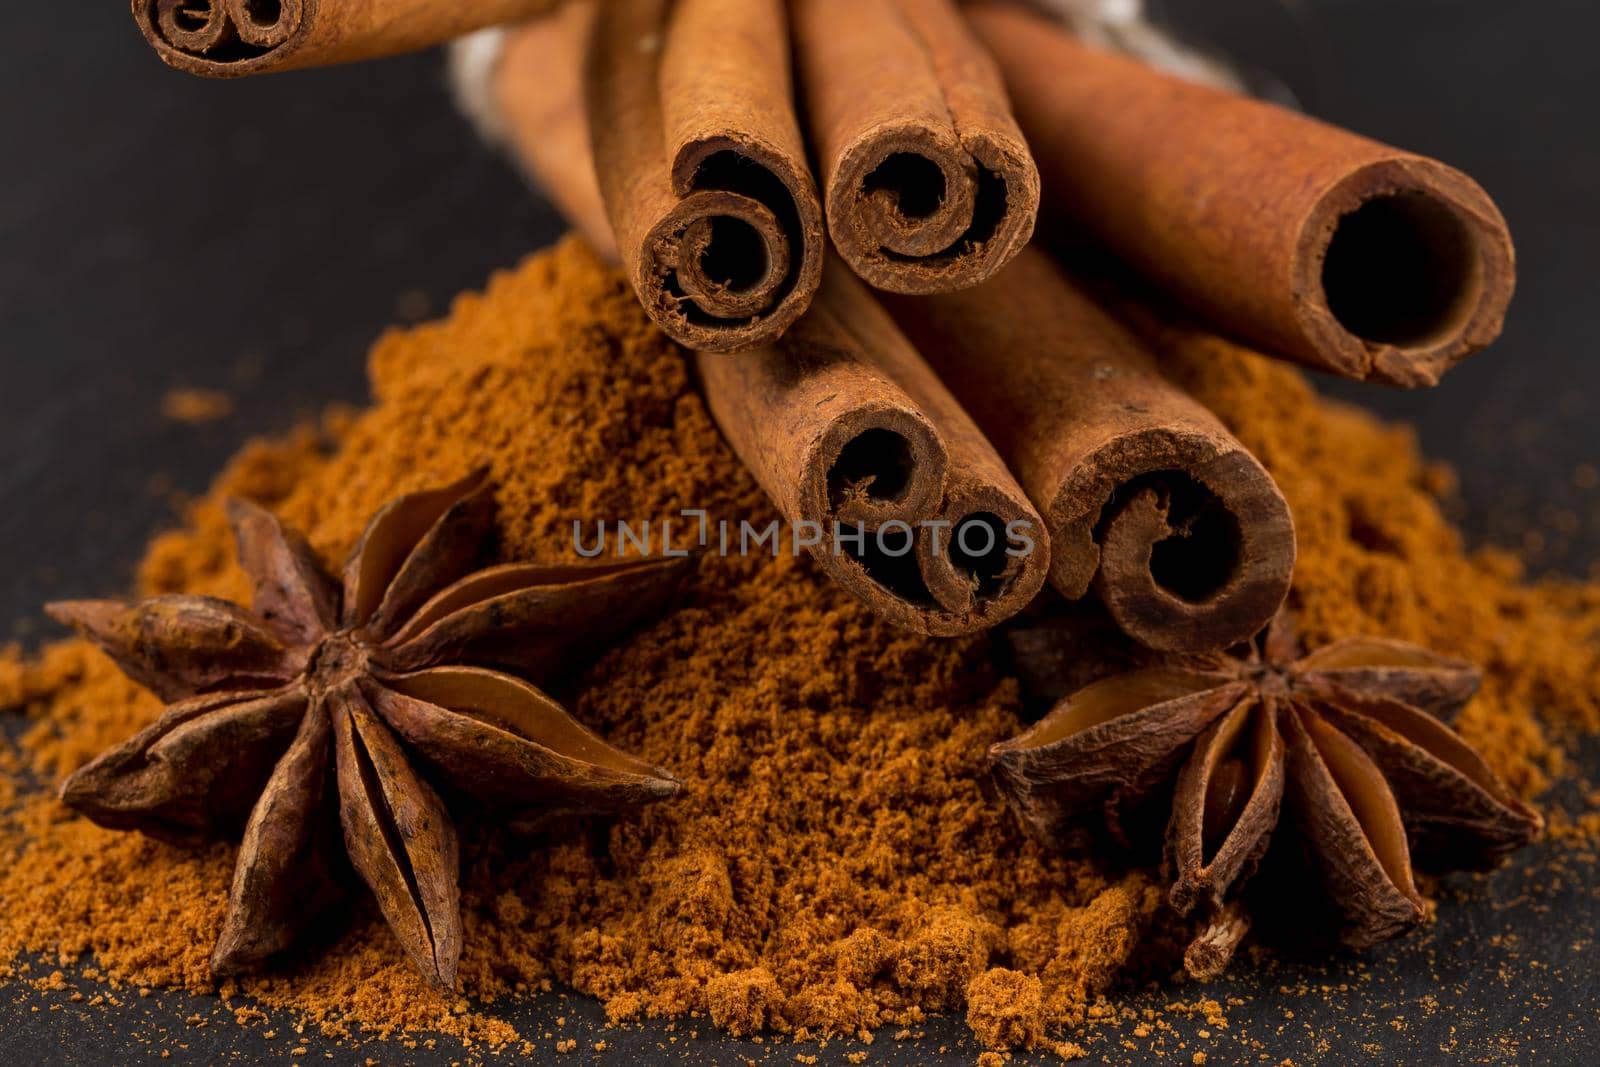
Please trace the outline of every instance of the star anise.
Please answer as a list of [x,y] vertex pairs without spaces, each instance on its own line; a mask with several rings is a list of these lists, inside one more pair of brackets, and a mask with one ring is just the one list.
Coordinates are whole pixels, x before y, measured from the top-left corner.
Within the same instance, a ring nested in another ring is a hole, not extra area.
[[1203,908],[1213,919],[1185,956],[1189,971],[1207,977],[1222,970],[1249,923],[1233,894],[1255,871],[1280,825],[1280,807],[1287,805],[1301,850],[1334,909],[1337,939],[1356,948],[1401,934],[1422,919],[1425,910],[1413,878],[1413,863],[1440,869],[1487,866],[1540,834],[1543,821],[1498,778],[1474,749],[1443,721],[1470,700],[1481,680],[1476,667],[1404,642],[1366,638],[1340,640],[1301,656],[1286,612],[1235,653],[1178,659],[1095,682],[1063,700],[1026,733],[990,748],[991,769],[1014,811],[1044,841],[1061,846],[1080,833],[1085,815],[1096,815],[1118,840],[1133,844],[1152,810],[1170,801],[1165,837],[1171,902],[1181,913]]
[[388,504],[370,522],[336,582],[322,570],[306,542],[265,510],[244,501],[229,502],[239,561],[254,588],[253,613],[218,598],[170,594],[129,605],[108,601],[58,602],[47,609],[107,651],[126,674],[172,704],[156,723],[73,774],[62,787],[62,800],[101,825],[188,844],[243,830],[227,913],[211,962],[219,976],[249,969],[286,948],[342,894],[349,858],[405,950],[432,983],[452,988],[461,947],[457,834],[434,783],[453,797],[520,818],[553,811],[610,812],[671,796],[680,789],[676,778],[605,743],[533,685],[491,667],[543,678],[663,607],[680,572],[680,558],[579,565],[509,564],[473,571],[493,527],[492,489],[481,472],[442,489],[406,495]]

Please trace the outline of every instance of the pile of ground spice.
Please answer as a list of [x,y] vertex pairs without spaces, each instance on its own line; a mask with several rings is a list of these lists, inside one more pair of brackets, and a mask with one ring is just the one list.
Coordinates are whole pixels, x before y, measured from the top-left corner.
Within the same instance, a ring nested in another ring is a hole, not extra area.
[[[602,656],[564,695],[580,720],[686,781],[682,798],[591,833],[560,827],[533,841],[506,838],[493,826],[463,826],[461,998],[430,993],[371,909],[352,915],[346,935],[269,974],[220,987],[299,1014],[332,1034],[441,1032],[499,1047],[522,1039],[494,1013],[494,1001],[561,984],[601,998],[613,1019],[700,1013],[730,1032],[852,1033],[963,1011],[978,1038],[993,1047],[1046,1043],[1105,1010],[1095,999],[1131,975],[1168,973],[1173,943],[1159,880],[1112,857],[1047,855],[1017,828],[985,779],[984,750],[1021,727],[1019,690],[990,637],[938,641],[894,630],[819,577],[803,559],[705,557],[679,608]],[[571,240],[458,299],[446,320],[385,335],[370,354],[373,406],[242,450],[178,530],[155,539],[139,575],[141,592],[189,591],[244,598],[219,501],[243,495],[281,512],[331,564],[340,560],[373,510],[398,493],[448,481],[485,462],[497,480],[502,559],[554,558],[572,553],[572,521],[663,519],[687,507],[764,524],[770,507],[717,435],[681,353],[650,326],[622,279]],[[1408,434],[1318,397],[1295,370],[1223,346],[1171,366],[1275,473],[1292,505],[1302,541],[1294,598],[1311,641],[1360,632],[1394,635],[1480,662],[1488,682],[1458,726],[1523,794],[1536,795],[1561,768],[1564,739],[1600,728],[1600,587],[1570,583],[1523,584],[1514,560],[1493,552],[1467,553],[1437,504],[1448,479],[1423,464]],[[64,963],[85,959],[106,983],[215,991],[206,963],[227,898],[234,847],[187,851],[92,826],[20,780],[54,781],[154,718],[160,707],[82,641],[64,641],[32,657],[0,654],[0,705],[26,709],[32,723],[3,764],[0,962],[31,952]]]

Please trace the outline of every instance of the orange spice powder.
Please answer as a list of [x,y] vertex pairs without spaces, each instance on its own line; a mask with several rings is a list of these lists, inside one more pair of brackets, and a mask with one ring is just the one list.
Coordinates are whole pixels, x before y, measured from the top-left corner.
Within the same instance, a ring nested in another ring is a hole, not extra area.
[[[461,997],[430,993],[371,910],[353,914],[345,936],[268,974],[221,987],[307,1018],[331,1034],[440,1032],[499,1047],[522,1039],[495,1014],[495,1001],[559,984],[602,998],[613,1019],[702,1012],[723,1030],[843,1034],[916,1022],[932,1011],[965,1013],[978,1039],[995,1047],[1040,1043],[1097,1014],[1095,999],[1131,973],[1160,972],[1173,946],[1159,880],[1104,857],[1047,855],[1017,828],[985,780],[985,748],[1020,729],[1018,689],[988,636],[940,641],[895,631],[820,578],[803,558],[704,558],[680,608],[600,657],[566,695],[576,715],[624,748],[672,770],[687,782],[683,797],[588,835],[565,826],[527,842],[487,825],[463,825]],[[765,524],[771,508],[717,435],[681,353],[649,325],[623,280],[570,240],[459,298],[446,320],[384,335],[370,354],[373,406],[242,450],[177,530],[154,539],[139,574],[140,591],[246,596],[219,501],[240,494],[280,511],[331,564],[342,558],[371,512],[398,493],[448,481],[485,462],[497,480],[501,558],[551,558],[572,552],[572,521],[663,519],[686,507]],[[1398,636],[1482,663],[1487,685],[1457,725],[1517,789],[1534,796],[1563,768],[1563,742],[1600,728],[1600,587],[1571,583],[1525,584],[1509,556],[1467,552],[1435,500],[1443,485],[1405,432],[1318,397],[1297,372],[1217,342],[1172,358],[1171,373],[1209,404],[1280,480],[1302,538],[1294,598],[1310,641],[1360,632]],[[16,782],[57,779],[153,719],[160,707],[84,643],[68,640],[31,657],[0,652],[0,706],[26,708],[32,723],[3,763],[1,848],[14,860],[0,872],[0,962],[27,951],[65,962],[91,958],[108,982],[215,991],[206,962],[224,910],[234,850],[230,843],[192,852],[97,828]]]

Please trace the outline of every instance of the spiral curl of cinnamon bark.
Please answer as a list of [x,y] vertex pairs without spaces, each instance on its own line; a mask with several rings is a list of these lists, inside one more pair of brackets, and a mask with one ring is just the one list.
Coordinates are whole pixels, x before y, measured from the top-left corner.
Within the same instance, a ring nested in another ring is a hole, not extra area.
[[991,445],[860,283],[840,269],[829,269],[813,308],[777,344],[732,357],[701,353],[698,364],[711,410],[726,438],[792,526],[807,524],[821,535],[809,548],[823,570],[876,612],[907,629],[943,636],[969,633],[996,625],[1028,605],[1045,582],[1050,550],[1043,521]]
[[592,13],[583,98],[598,183],[620,256],[646,311],[676,341],[704,351],[731,351],[771,342],[805,311],[819,281],[822,257],[821,206],[808,167],[790,93],[786,25],[778,0],[627,0],[599,4]]
[[[778,340],[730,356],[702,349],[696,360],[709,405],[725,436],[792,527],[804,523],[821,532],[825,543],[808,546],[823,570],[873,610],[907,628],[934,634],[960,634],[994,625],[1025,607],[1045,582],[1050,548],[1041,519],[989,443],[860,283],[834,262],[808,313]],[[579,4],[511,32],[487,74],[496,125],[517,159],[590,242],[612,259],[620,259],[589,155],[591,114],[582,101],[574,43],[585,38],[595,7]],[[897,524],[913,531],[907,552],[876,552],[876,533]],[[1025,556],[1008,555],[1007,529],[1028,531],[1035,542]],[[835,552],[834,526],[867,532],[860,550],[843,538]]]
[[478,29],[533,16],[554,7],[558,0],[475,0],[471,3],[442,0],[366,0],[357,4],[343,0],[132,0],[132,14],[148,42],[167,65],[192,74],[211,77],[233,77],[356,61],[427,48]]
[[1297,547],[1289,507],[1268,473],[1208,410],[1161,376],[1152,357],[1131,334],[1078,289],[1042,253],[1029,248],[988,283],[965,292],[886,302],[907,335],[995,445],[1041,513],[1051,540],[1051,583],[1073,601],[1093,590],[1123,631],[1153,649],[1191,652],[1226,645],[1250,637],[1275,614],[1288,592]]
[[945,291],[977,285],[1005,264],[1030,239],[1039,203],[1039,179],[1030,152],[1010,113],[998,72],[949,0],[801,0],[793,6],[798,61],[823,178],[829,232],[843,259],[868,283],[883,290],[912,294]]
[[[243,0],[143,0],[134,4],[134,15],[160,50],[162,45],[194,64],[247,65],[285,44],[300,30],[309,3],[314,11],[316,0],[279,0],[275,5]],[[163,58],[171,54],[162,49]]]

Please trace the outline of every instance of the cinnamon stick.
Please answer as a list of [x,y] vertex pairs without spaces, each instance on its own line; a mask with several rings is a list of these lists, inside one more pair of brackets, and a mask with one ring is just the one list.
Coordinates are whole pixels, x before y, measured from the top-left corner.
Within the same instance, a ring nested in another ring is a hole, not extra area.
[[1029,240],[1039,206],[1039,178],[1027,145],[1009,109],[998,71],[965,23],[953,0],[796,0],[792,5],[797,60],[823,183],[829,232],[839,253],[860,276],[875,287],[899,293],[927,293],[969,287],[991,276]]
[[585,97],[596,175],[623,263],[647,312],[667,333],[691,348],[728,352],[771,342],[807,308],[821,276],[823,235],[821,207],[807,163],[791,97],[787,30],[781,0],[605,0],[595,13],[586,74]]
[[821,542],[809,548],[824,570],[881,615],[918,632],[950,636],[992,627],[1025,607],[1044,584],[1050,552],[1042,521],[990,443],[861,284],[841,270],[830,270],[809,313],[775,345],[735,357],[700,353],[698,364],[709,404],[725,436],[791,525],[822,531]]
[[1210,412],[1161,376],[1152,357],[1129,332],[1080,291],[1040,251],[1028,249],[989,282],[973,290],[918,299],[890,298],[886,303],[914,345],[987,434],[1042,514],[1052,544],[1051,583],[1071,601],[1094,591],[1121,629],[1147,646],[1165,651],[1194,651],[1227,645],[1254,635],[1271,618],[1287,594],[1295,556],[1295,534],[1286,502],[1267,472]]
[[[791,525],[784,538],[807,524],[802,541],[820,530],[821,540],[806,546],[828,574],[881,615],[918,632],[951,635],[993,626],[1023,608],[1044,585],[1050,552],[1042,521],[996,452],[860,283],[834,264],[809,311],[778,342],[734,356],[700,352],[697,362],[710,407],[729,441]],[[588,114],[581,105],[576,64],[565,61],[591,13],[579,6],[508,32],[498,55],[482,72],[495,113],[488,117],[525,168],[543,182],[547,193],[596,248],[615,250],[586,148]],[[861,541],[835,537],[835,522],[848,534],[863,530]],[[1013,533],[1032,538],[1026,553]],[[879,550],[877,532],[884,531],[888,551]]]
[[[583,97],[583,62],[596,11],[593,3],[567,3],[553,14],[532,20],[501,35],[497,55],[490,55],[487,70],[457,70],[464,96],[473,101],[485,101],[492,113],[479,117],[507,147],[523,171],[603,258],[618,263],[619,255],[594,172],[589,125]],[[453,58],[460,63],[475,59],[463,51]]]
[[132,13],[143,35],[164,62],[178,70],[209,77],[236,77],[372,59],[430,47],[481,28],[519,20],[552,9],[560,0],[265,0],[132,0]]
[[1029,138],[1051,199],[1068,220],[1224,332],[1301,363],[1349,377],[1409,386],[1434,384],[1445,371],[1498,336],[1514,285],[1514,251],[1503,219],[1489,196],[1467,176],[1437,161],[1384,145],[1276,106],[1163,75],[1129,58],[1089,48],[1049,21],[1012,4],[984,3],[970,9],[970,23],[999,61],[1019,122]]

